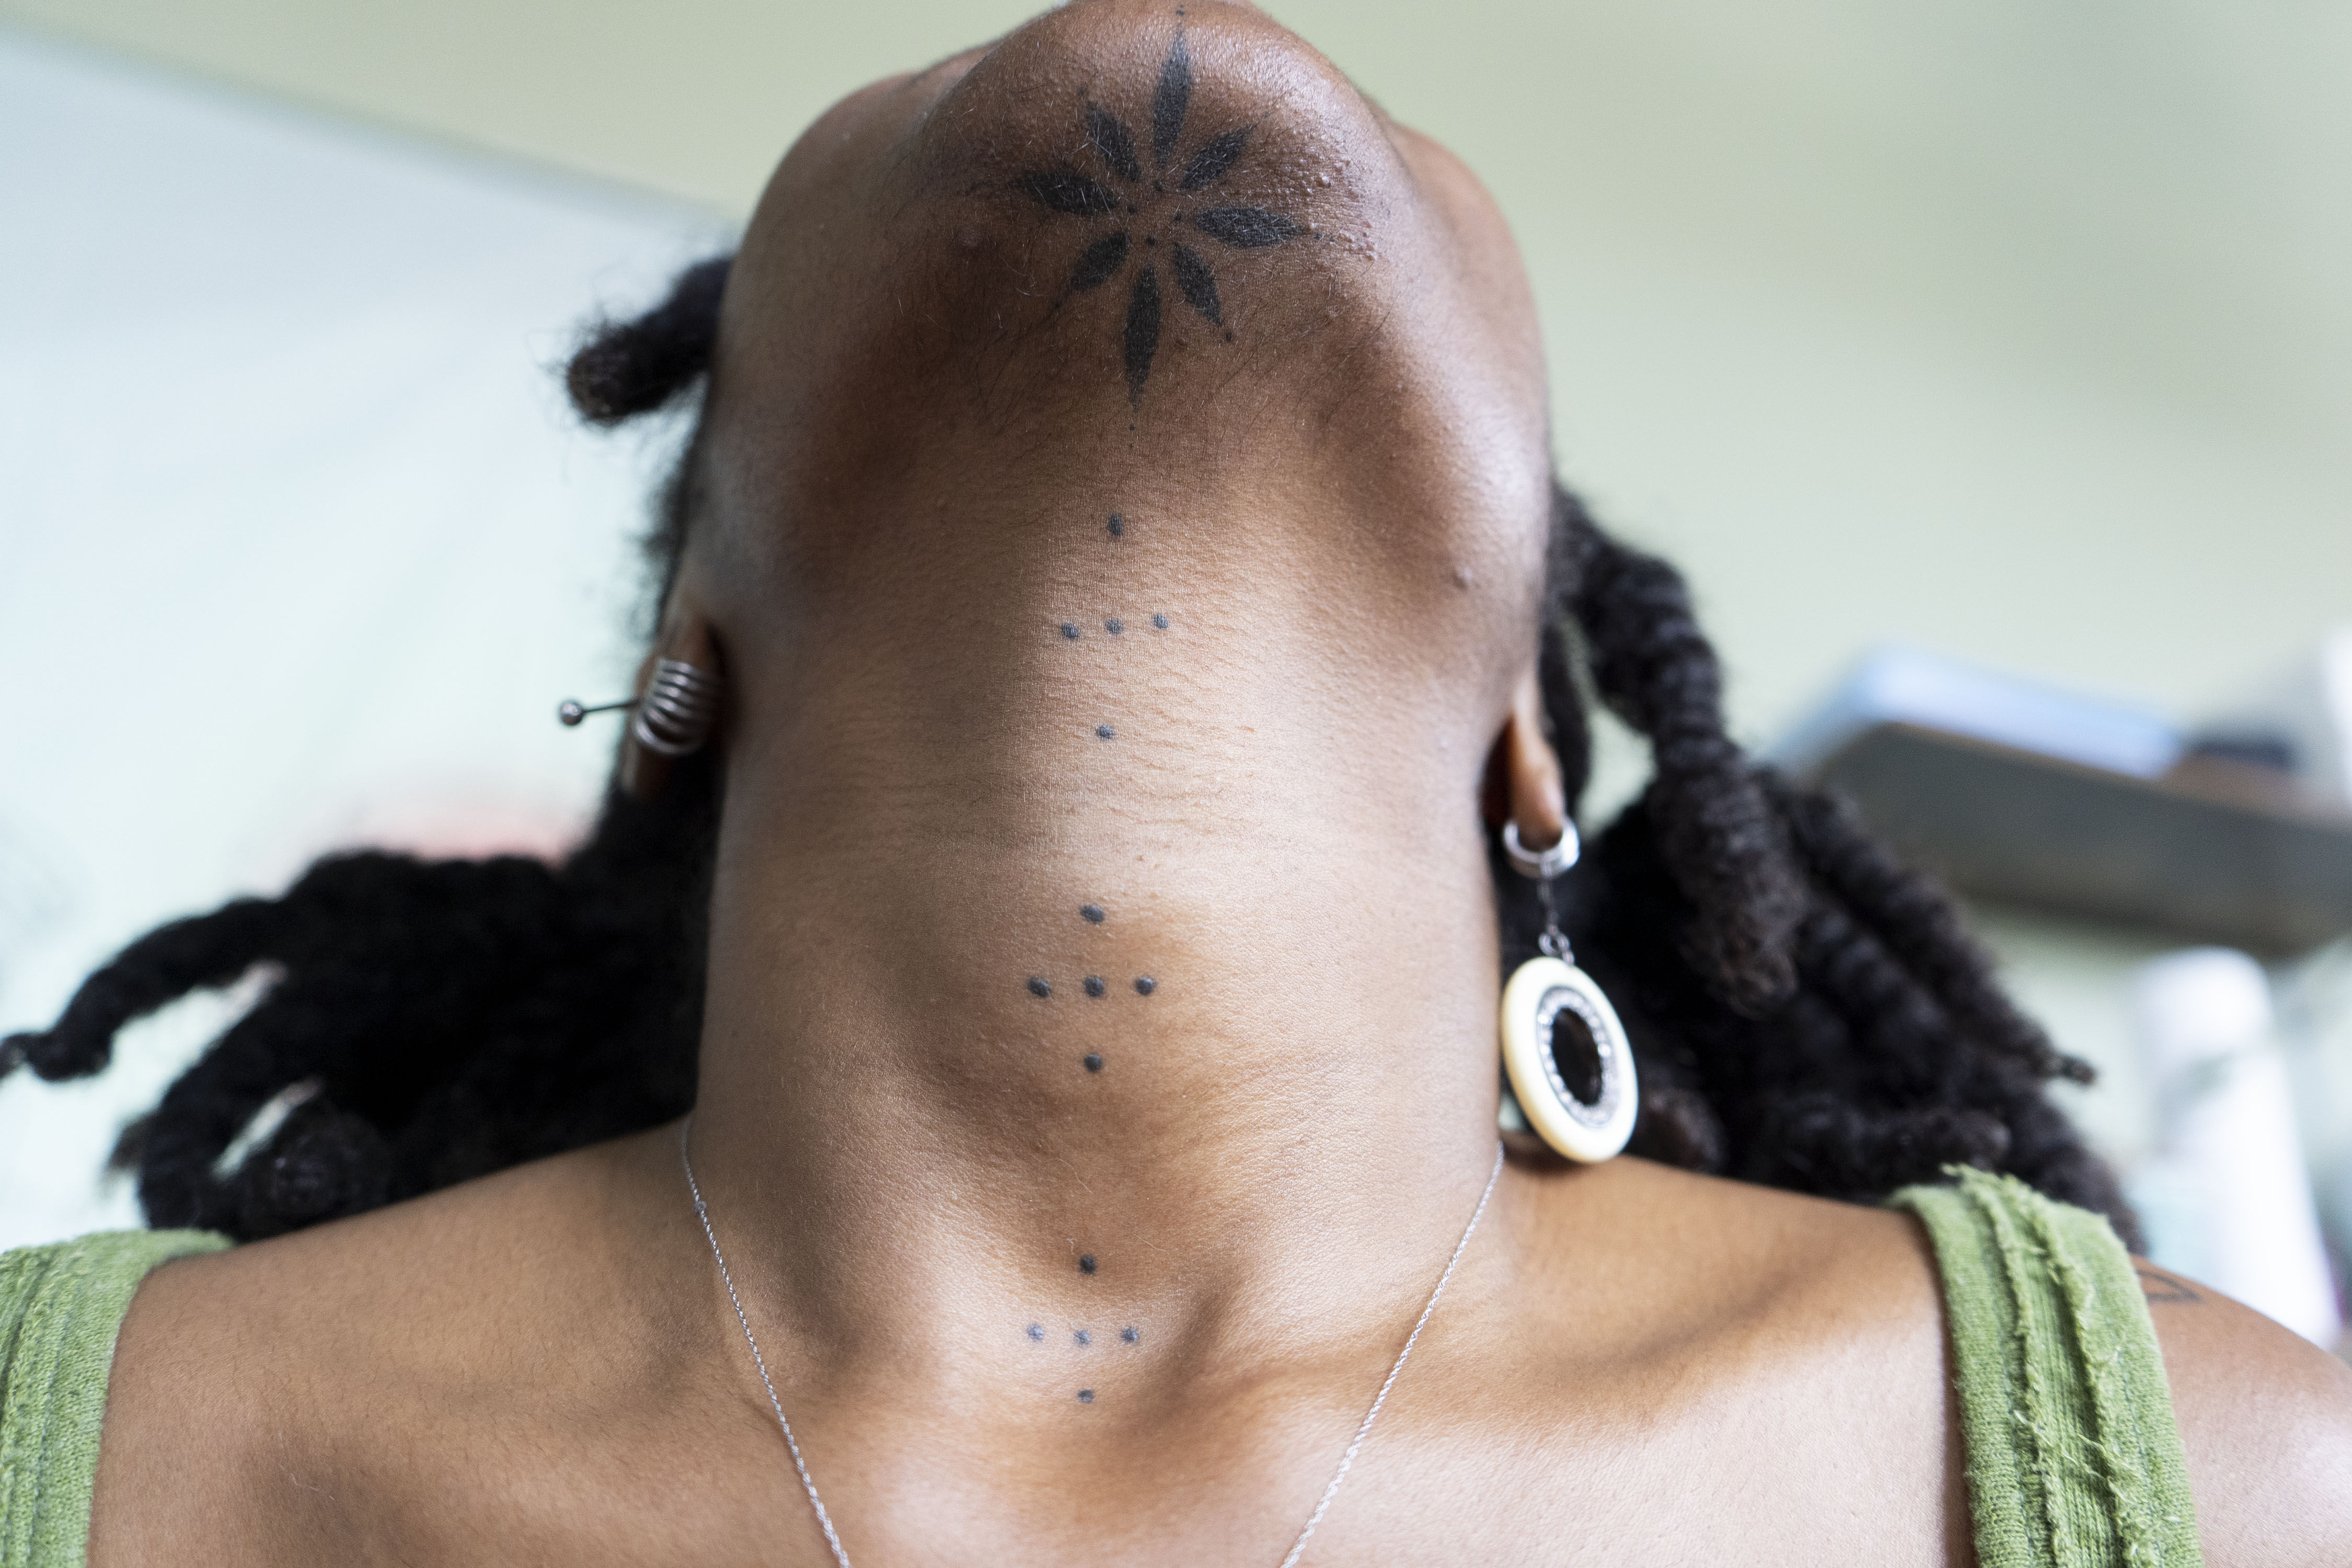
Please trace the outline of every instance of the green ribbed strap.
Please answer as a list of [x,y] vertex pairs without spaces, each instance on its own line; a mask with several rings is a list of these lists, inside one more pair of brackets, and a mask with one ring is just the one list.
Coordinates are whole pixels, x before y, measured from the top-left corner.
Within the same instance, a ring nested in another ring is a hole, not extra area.
[[2199,1568],[2202,1562],[2179,1434],[2152,1323],[2129,1257],[2103,1216],[2052,1201],[2013,1178],[1954,1167],[1954,1186],[1906,1188],[1889,1201],[1918,1215],[1929,1231],[1942,1275],[1961,1412],[1978,1559],[1981,1568]]
[[69,1241],[0,1253],[0,1568],[82,1568],[108,1383],[118,1330],[140,1282],[153,1267],[176,1257],[222,1249],[228,1240],[210,1233],[181,1230],[101,1233]]

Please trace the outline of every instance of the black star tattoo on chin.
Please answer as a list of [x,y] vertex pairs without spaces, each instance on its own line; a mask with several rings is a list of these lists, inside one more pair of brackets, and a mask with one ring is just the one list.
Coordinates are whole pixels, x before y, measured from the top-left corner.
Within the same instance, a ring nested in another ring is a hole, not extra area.
[[1131,405],[1139,405],[1162,337],[1163,316],[1158,254],[1164,237],[1169,273],[1183,303],[1214,327],[1223,328],[1223,306],[1214,271],[1206,255],[1177,236],[1180,229],[1228,249],[1253,250],[1279,246],[1311,231],[1287,216],[1249,205],[1201,205],[1244,153],[1255,128],[1243,125],[1199,141],[1181,162],[1193,82],[1188,46],[1180,29],[1165,61],[1153,97],[1149,148],[1153,172],[1148,179],[1135,133],[1116,114],[1089,100],[1084,114],[1085,142],[1104,173],[1125,192],[1072,166],[1032,171],[1015,179],[1014,187],[1051,212],[1080,218],[1118,220],[1118,226],[1088,240],[1072,266],[1065,297],[1090,293],[1131,270],[1120,342]]

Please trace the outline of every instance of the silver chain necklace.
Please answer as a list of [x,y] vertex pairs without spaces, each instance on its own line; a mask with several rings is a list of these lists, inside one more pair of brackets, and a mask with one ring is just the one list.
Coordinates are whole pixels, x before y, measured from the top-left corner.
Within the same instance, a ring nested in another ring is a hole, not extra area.
[[[1498,1143],[1495,1163],[1477,1205],[1411,1331],[1315,1508],[1279,1568],[1296,1568],[1309,1541],[1328,1511],[1476,1231],[1503,1168],[1504,1150]],[[718,1241],[688,1155],[691,1115],[681,1126],[680,1158],[696,1214],[701,1225],[801,1481],[837,1567],[851,1568],[849,1558],[816,1488],[784,1412]]]

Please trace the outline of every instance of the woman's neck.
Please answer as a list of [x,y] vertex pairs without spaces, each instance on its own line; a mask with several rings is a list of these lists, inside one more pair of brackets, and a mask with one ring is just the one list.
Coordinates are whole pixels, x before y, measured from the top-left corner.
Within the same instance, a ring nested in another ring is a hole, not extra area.
[[[1488,877],[1475,809],[1475,720],[1414,748],[1295,683],[1279,692],[1167,635],[1116,674],[1056,629],[1036,656],[912,673],[896,695],[869,670],[854,702],[796,702],[791,721],[759,723],[782,755],[733,755],[715,899],[695,1161],[724,1240],[775,1311],[829,1357],[1075,1334],[1182,1345],[1203,1334],[1328,1340],[1358,1315],[1387,1321],[1458,1230],[1491,1163],[1496,1072],[1490,1048],[1497,967]],[[1117,710],[1108,738],[1065,717]]]

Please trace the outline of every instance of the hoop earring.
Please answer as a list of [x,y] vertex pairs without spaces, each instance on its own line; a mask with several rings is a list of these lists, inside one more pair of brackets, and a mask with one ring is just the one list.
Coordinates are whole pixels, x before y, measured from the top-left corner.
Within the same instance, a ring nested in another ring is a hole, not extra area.
[[680,659],[656,659],[653,677],[632,721],[632,734],[641,747],[666,757],[677,758],[696,752],[707,742],[717,718],[720,682],[717,675]]
[[[1539,854],[1524,848],[1514,820],[1503,827],[1503,848],[1514,869],[1538,882],[1547,926],[1538,943],[1542,954],[1519,965],[1504,989],[1498,1026],[1505,1077],[1499,1121],[1506,1131],[1531,1131],[1559,1154],[1586,1164],[1604,1162],[1621,1152],[1631,1135],[1638,1107],[1638,1082],[1628,1035],[1601,988],[1574,963],[1572,951],[1559,923],[1552,883],[1579,856],[1579,841],[1573,823],[1567,824],[1560,843]],[[1594,1058],[1592,1099],[1584,1099],[1572,1088],[1559,1060],[1563,1023],[1589,1037]]]

